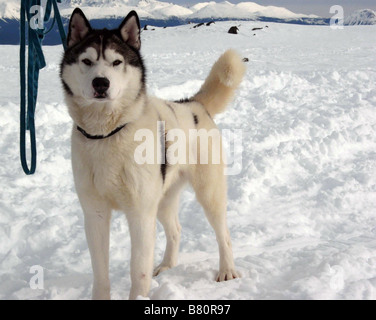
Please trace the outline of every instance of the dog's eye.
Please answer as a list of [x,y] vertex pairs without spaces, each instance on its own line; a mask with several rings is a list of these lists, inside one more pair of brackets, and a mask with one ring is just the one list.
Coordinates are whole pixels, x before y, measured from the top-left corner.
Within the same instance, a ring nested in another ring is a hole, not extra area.
[[92,65],[92,62],[88,59],[83,59],[82,61],[85,65],[90,66]]
[[121,64],[123,62],[120,60],[116,60],[113,62],[113,66],[117,66]]

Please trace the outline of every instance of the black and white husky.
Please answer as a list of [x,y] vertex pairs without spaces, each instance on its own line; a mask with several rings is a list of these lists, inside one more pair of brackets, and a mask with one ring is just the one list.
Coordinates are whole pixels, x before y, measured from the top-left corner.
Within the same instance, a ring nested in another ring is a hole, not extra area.
[[[162,262],[154,271],[154,276],[176,265],[181,229],[178,219],[179,196],[183,186],[188,182],[192,185],[198,200],[203,207],[209,221],[215,232],[219,248],[220,260],[217,282],[240,277],[234,266],[230,237],[226,222],[226,197],[227,191],[224,160],[212,161],[221,147],[210,139],[206,150],[197,147],[198,136],[190,135],[190,130],[217,130],[213,119],[214,115],[223,111],[233,96],[245,72],[245,67],[240,56],[232,50],[226,51],[213,66],[211,72],[198,93],[190,99],[177,102],[166,101],[146,95],[145,71],[140,53],[140,25],[137,13],[132,10],[116,30],[94,30],[81,10],[76,8],[71,17],[67,42],[68,48],[61,63],[61,78],[70,115],[74,122],[71,141],[73,170],[76,189],[84,212],[86,236],[91,257],[94,276],[93,299],[110,299],[109,262],[109,235],[111,210],[124,210],[128,221],[131,239],[131,299],[148,294],[153,273],[153,259],[156,221],[157,217],[165,229],[167,241],[166,251]],[[169,138],[169,133],[177,130],[185,136],[184,147],[180,149],[179,161],[169,161],[169,148],[174,140]],[[142,132],[150,133],[153,137],[146,147],[146,139]],[[201,155],[206,155],[207,162],[201,161]],[[192,153],[199,160],[192,162]],[[144,157],[147,161],[138,161]]]

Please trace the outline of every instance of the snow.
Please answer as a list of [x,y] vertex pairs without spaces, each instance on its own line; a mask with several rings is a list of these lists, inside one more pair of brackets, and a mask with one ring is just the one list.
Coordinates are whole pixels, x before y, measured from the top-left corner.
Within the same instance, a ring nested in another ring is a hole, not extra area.
[[0,19],[7,18],[14,18],[19,17],[20,7],[19,1],[11,1],[1,0],[0,3]]
[[242,2],[238,4],[233,4],[227,1],[218,3],[214,2],[205,3],[205,5],[198,4],[193,9],[197,9],[190,17],[197,18],[227,18],[250,19],[254,19],[259,16],[273,18],[287,19],[307,17],[315,18],[316,16],[312,15],[296,14],[287,9],[282,7],[268,6],[262,6],[252,2]]
[[345,25],[375,25],[376,23],[376,12],[370,9],[364,9],[362,10],[358,10],[354,12],[347,17],[346,18],[344,22]]
[[[226,113],[220,115],[215,119],[221,129],[240,129],[243,137],[242,169],[240,174],[228,177],[229,192],[228,221],[233,243],[235,263],[242,275],[241,279],[220,283],[214,281],[218,265],[218,252],[214,234],[190,188],[183,193],[180,208],[180,218],[183,229],[178,265],[153,279],[150,299],[376,299],[376,87],[376,51],[373,26],[355,26],[333,31],[329,26],[303,26],[282,24],[243,22],[220,22],[194,29],[190,25],[142,32],[142,52],[146,62],[149,93],[165,98],[177,99],[189,96],[198,90],[215,60],[228,48],[234,48],[249,59],[247,74],[233,102]],[[38,163],[36,175],[26,177],[20,169],[19,148],[18,46],[0,46],[0,73],[6,77],[5,90],[0,91],[1,114],[0,121],[0,189],[0,299],[89,299],[91,292],[91,264],[84,233],[83,216],[74,188],[70,162],[70,141],[71,122],[64,103],[58,76],[62,47],[44,47],[48,67],[41,71],[39,97],[36,116]],[[129,262],[130,254],[130,240],[125,217],[116,211],[112,218],[110,275],[113,299],[127,299],[130,288]],[[31,290],[29,283],[31,278],[30,267],[40,265],[44,271],[44,289]],[[155,265],[162,260],[165,242],[163,230],[158,223],[155,256]],[[231,25],[239,25],[239,35],[226,34]],[[254,27],[265,27],[255,32],[250,30]]]
[[192,11],[187,8],[181,6],[170,4],[172,5],[162,6],[158,7],[160,8],[155,8],[153,11],[153,15],[160,17],[168,18],[169,17],[183,17],[188,16],[192,14]]
[[215,5],[216,3],[215,1],[212,1],[208,2],[201,2],[194,5],[190,7],[191,10],[196,11],[200,10],[205,7],[209,5]]

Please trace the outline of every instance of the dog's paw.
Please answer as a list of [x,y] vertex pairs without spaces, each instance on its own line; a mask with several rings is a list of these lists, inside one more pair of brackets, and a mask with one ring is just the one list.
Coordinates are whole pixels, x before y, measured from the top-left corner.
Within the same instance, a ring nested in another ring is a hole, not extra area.
[[239,278],[241,277],[240,273],[233,269],[229,269],[227,270],[223,270],[219,271],[219,272],[216,278],[216,282],[219,282],[226,281],[234,279]]
[[172,268],[172,266],[164,265],[162,264],[160,265],[154,269],[153,274],[154,277],[159,275],[161,273],[171,268]]

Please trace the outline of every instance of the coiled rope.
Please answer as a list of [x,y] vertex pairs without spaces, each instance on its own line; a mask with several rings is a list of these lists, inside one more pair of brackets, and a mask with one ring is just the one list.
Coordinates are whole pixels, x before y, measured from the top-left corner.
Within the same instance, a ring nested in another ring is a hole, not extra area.
[[[35,126],[35,113],[38,90],[39,71],[44,68],[46,64],[42,49],[42,42],[46,34],[52,30],[56,21],[58,26],[61,39],[64,49],[66,49],[66,35],[57,3],[61,3],[61,0],[46,0],[44,22],[50,21],[52,6],[54,10],[54,15],[51,27],[47,30],[44,28],[31,27],[32,12],[38,5],[41,9],[41,0],[21,0],[20,21],[20,157],[23,170],[28,175],[34,174],[36,169],[37,157]],[[29,168],[27,160],[26,134],[29,130],[31,159]],[[28,62],[26,67],[26,38],[28,43]],[[27,83],[26,80],[26,72],[27,74]]]

